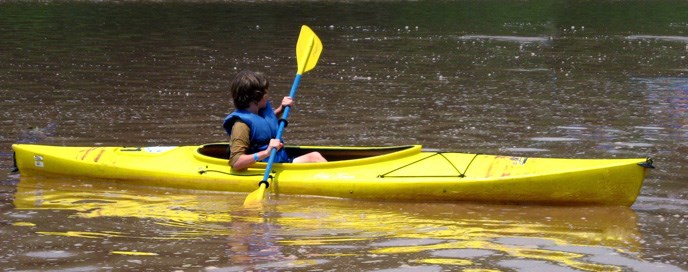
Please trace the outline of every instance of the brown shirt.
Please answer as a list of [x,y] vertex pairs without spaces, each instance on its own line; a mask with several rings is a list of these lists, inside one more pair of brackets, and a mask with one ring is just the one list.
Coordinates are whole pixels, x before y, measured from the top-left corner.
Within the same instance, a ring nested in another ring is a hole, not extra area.
[[230,136],[230,147],[229,164],[232,165],[238,160],[240,156],[246,154],[247,151],[250,145],[250,129],[248,125],[240,121],[236,121],[232,128],[232,132]]

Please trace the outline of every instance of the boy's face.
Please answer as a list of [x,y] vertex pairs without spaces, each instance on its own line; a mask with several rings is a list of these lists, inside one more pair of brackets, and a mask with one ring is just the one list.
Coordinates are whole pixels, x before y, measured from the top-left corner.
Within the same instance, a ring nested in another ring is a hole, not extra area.
[[267,106],[268,96],[268,95],[269,94],[265,93],[260,101],[257,102],[257,105],[259,109],[262,109],[266,107]]

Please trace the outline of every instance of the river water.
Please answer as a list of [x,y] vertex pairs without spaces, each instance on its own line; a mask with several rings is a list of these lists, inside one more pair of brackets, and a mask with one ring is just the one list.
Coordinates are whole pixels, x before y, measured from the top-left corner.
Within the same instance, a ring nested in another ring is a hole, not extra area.
[[[688,246],[688,38],[688,1],[507,1],[413,1],[173,2],[151,1],[5,1],[0,3],[0,132],[0,238],[0,268],[5,271],[250,271],[687,271]],[[28,142],[62,145],[121,146],[190,145],[227,140],[220,122],[231,109],[227,83],[240,69],[260,70],[271,77],[273,98],[287,94],[296,70],[294,47],[301,24],[311,25],[325,46],[317,68],[303,76],[284,139],[290,144],[362,146],[421,144],[427,149],[546,157],[595,158],[653,157],[657,168],[649,174],[637,202],[631,207],[573,207],[505,206],[474,203],[385,203],[304,197],[274,196],[263,211],[241,209],[244,194],[138,187],[91,180],[22,177],[11,173],[11,143]]]

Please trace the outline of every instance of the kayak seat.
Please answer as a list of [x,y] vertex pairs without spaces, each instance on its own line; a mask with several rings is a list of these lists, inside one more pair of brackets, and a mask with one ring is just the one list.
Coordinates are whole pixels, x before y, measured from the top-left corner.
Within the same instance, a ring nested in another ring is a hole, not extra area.
[[[378,147],[365,148],[365,149],[358,148],[336,147],[311,147],[289,146],[285,147],[289,156],[292,157],[297,157],[312,152],[316,151],[320,153],[329,161],[337,161],[359,159],[383,155],[408,149],[414,147],[411,145],[406,146]],[[211,157],[221,159],[228,159],[229,155],[229,144],[219,143],[215,144],[207,144],[198,148],[197,152],[200,154]]]

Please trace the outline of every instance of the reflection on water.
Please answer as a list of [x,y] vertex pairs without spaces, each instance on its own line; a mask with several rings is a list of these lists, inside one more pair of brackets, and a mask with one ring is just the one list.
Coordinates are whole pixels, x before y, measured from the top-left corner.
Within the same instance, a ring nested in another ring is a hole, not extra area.
[[246,210],[241,207],[244,194],[221,194],[198,191],[170,191],[96,182],[21,178],[14,196],[16,210],[5,216],[13,225],[7,229],[22,239],[22,247],[6,247],[20,241],[9,241],[3,246],[14,258],[22,261],[6,268],[21,270],[32,267],[46,267],[66,269],[87,269],[104,265],[116,269],[134,269],[165,264],[174,267],[223,271],[289,269],[345,269],[354,261],[360,270],[399,269],[491,269],[498,271],[536,267],[566,268],[581,271],[621,271],[627,269],[676,269],[671,266],[641,261],[637,256],[641,238],[636,227],[635,213],[626,207],[592,207],[588,208],[493,206],[444,204],[420,204],[357,202],[338,199],[283,197],[271,201],[265,210]]

